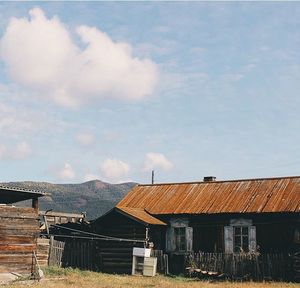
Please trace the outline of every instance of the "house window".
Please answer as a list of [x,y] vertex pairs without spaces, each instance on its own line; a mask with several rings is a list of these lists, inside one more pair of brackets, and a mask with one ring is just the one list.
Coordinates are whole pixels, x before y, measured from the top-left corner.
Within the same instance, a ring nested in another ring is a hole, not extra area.
[[224,226],[224,247],[225,253],[239,253],[244,252],[255,253],[257,248],[256,245],[256,227],[252,224],[252,220],[246,219],[232,219],[230,222],[230,226]]
[[166,233],[166,251],[168,252],[172,252],[179,253],[179,254],[187,252],[191,252],[193,248],[193,227],[189,227],[189,223],[188,219],[179,217],[181,218],[174,218],[170,219],[170,226],[167,228]]
[[234,241],[233,245],[234,247],[234,252],[249,252],[249,230],[248,226],[235,226],[233,227]]
[[175,250],[178,251],[186,251],[186,228],[184,227],[177,227],[179,228],[174,228],[175,240]]

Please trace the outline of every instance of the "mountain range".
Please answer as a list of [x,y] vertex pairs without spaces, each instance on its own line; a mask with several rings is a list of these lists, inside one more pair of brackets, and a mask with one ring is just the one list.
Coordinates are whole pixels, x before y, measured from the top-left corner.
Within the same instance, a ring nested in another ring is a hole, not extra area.
[[85,212],[87,213],[87,219],[94,219],[104,214],[116,205],[137,183],[132,182],[117,184],[112,184],[97,180],[90,181],[78,184],[55,184],[44,182],[36,182],[30,181],[18,182],[0,183],[7,186],[16,187],[27,189],[37,190],[51,194],[51,196],[41,197],[40,200],[40,210],[46,210],[51,209],[54,211],[78,213]]

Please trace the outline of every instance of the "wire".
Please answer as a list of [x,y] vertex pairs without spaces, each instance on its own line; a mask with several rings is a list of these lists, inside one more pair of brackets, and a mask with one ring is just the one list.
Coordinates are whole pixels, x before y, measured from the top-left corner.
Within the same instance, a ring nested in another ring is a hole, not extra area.
[[122,239],[123,238],[115,239],[110,239],[102,238],[92,237],[80,236],[70,235],[52,234],[45,234],[43,233],[40,235],[45,236],[52,236],[56,237],[80,239],[91,240],[107,241],[111,241],[128,242],[140,242],[144,243],[145,241],[140,240]]
[[88,232],[71,228],[66,227],[54,224],[50,225],[56,227],[57,227],[61,229],[70,230],[70,231],[77,232],[83,234],[94,236],[100,240],[104,239],[107,240],[123,241],[132,242],[139,242],[144,243],[147,241],[143,240],[131,239],[121,238],[104,235]]

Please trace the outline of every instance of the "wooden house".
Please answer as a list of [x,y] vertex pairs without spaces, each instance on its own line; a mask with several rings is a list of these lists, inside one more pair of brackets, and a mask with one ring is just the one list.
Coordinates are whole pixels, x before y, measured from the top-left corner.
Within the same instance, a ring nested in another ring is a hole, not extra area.
[[[151,242],[154,249],[161,250],[169,255],[169,265],[172,273],[182,273],[187,265],[187,256],[191,256],[200,265],[198,270],[204,269],[239,274],[239,264],[230,262],[232,267],[236,267],[235,271],[231,272],[226,267],[228,261],[242,256],[255,258],[257,262],[250,264],[257,266],[257,278],[273,278],[280,274],[281,279],[290,279],[292,275],[287,275],[284,266],[288,269],[299,269],[293,263],[293,255],[299,252],[300,234],[300,177],[283,177],[275,178],[216,181],[214,177],[205,177],[203,182],[144,185],[136,185],[110,212],[94,221],[92,225],[95,232],[122,239],[138,240],[143,242],[118,242],[106,244],[102,249],[104,262],[103,267],[116,266],[117,262],[121,263],[120,251],[129,254],[129,250],[136,245],[147,245]],[[272,267],[279,266],[277,270],[265,275],[270,267],[264,266],[263,259],[275,259]],[[213,261],[215,266],[203,267],[205,261]],[[214,259],[203,260],[208,255]],[[219,257],[222,264],[220,269],[218,262]],[[130,264],[130,258],[126,259]]]
[[[3,186],[0,185],[0,273],[17,273],[27,275],[34,274],[36,270],[36,263],[34,253],[36,253],[37,247],[37,241],[39,234],[39,223],[38,208],[39,210],[38,198],[47,194],[38,191],[28,190]],[[14,203],[26,200],[31,201],[31,207],[25,207],[13,206]]]

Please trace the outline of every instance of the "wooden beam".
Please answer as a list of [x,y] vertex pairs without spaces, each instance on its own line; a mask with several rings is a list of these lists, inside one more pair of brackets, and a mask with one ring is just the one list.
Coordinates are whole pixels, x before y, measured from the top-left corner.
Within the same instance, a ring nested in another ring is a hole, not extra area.
[[32,198],[32,208],[34,208],[37,212],[39,208],[38,200],[38,197],[34,197],[36,198]]

